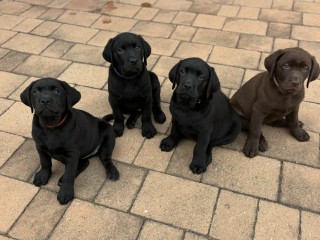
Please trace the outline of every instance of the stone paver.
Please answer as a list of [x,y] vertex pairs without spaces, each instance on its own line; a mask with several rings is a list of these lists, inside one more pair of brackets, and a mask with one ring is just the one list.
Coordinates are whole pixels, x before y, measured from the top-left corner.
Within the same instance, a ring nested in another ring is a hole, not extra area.
[[171,224],[178,227],[187,228],[200,233],[207,233],[209,226],[215,201],[218,193],[217,188],[207,186],[202,184],[184,180],[179,178],[155,172],[150,172],[146,179],[142,188],[130,212],[140,215],[159,221]]
[[263,201],[259,201],[259,209],[256,227],[255,232],[255,239],[298,239],[299,223],[299,211],[295,209],[290,208],[277,204]]
[[[181,240],[246,239],[319,239],[320,209],[320,150],[319,146],[320,132],[320,80],[313,81],[305,92],[305,98],[300,107],[299,117],[311,139],[306,142],[299,142],[290,135],[288,129],[262,125],[262,130],[269,144],[268,150],[251,159],[245,157],[242,150],[248,134],[241,132],[232,144],[212,149],[213,161],[204,174],[193,174],[189,169],[196,141],[183,138],[171,152],[162,152],[159,147],[161,140],[170,134],[171,127],[171,116],[169,105],[173,90],[168,75],[170,69],[182,59],[197,56],[207,61],[210,66],[215,68],[221,84],[221,91],[230,97],[246,82],[255,75],[265,70],[264,61],[269,54],[279,49],[298,46],[308,51],[320,62],[320,0],[148,0],[0,0],[0,153],[0,239],[177,239]],[[131,32],[141,35],[150,45],[152,49],[147,68],[158,75],[161,88],[161,106],[168,120],[163,124],[154,123],[158,133],[152,140],[141,137],[141,117],[133,129],[125,128],[123,136],[116,139],[116,144],[112,157],[120,173],[119,181],[112,181],[107,178],[106,171],[98,157],[91,157],[89,167],[75,179],[75,199],[67,205],[61,206],[56,199],[59,189],[58,180],[64,172],[64,165],[57,161],[52,161],[52,175],[47,185],[37,188],[32,185],[35,172],[39,169],[40,162],[31,133],[33,115],[30,108],[21,103],[20,94],[31,82],[43,77],[53,77],[66,81],[81,92],[81,100],[73,107],[86,111],[99,118],[112,112],[108,99],[108,72],[110,64],[103,59],[102,52],[107,42],[121,32]]]
[[221,46],[230,47],[235,47],[237,44],[239,38],[239,34],[237,33],[220,31],[220,30],[209,29],[205,29],[199,28],[196,33],[192,41],[195,42],[210,44]]
[[267,23],[263,21],[259,21],[246,19],[239,19],[233,18],[235,19],[228,19],[225,24],[223,28],[223,30],[227,31],[243,33],[254,34],[261,35],[265,35],[267,28]]
[[145,177],[146,171],[140,168],[134,168],[128,165],[119,163],[117,166],[121,176],[118,181],[106,181],[102,188],[99,192],[95,200],[98,203],[110,207],[124,211],[128,211],[130,208],[139,190]]
[[165,239],[182,239],[183,233],[183,231],[169,226],[152,221],[148,221],[146,222],[145,222],[141,231],[138,239],[141,240],[148,240],[152,235],[152,239],[158,240]]
[[[90,239],[94,234],[94,238],[99,239],[136,239],[142,224],[142,220],[134,216],[113,210],[87,202],[79,200],[74,200],[55,229],[51,236],[51,239],[60,239],[66,237],[73,239]],[[79,229],[76,231],[73,229]]]
[[25,208],[33,198],[37,194],[38,188],[31,185],[27,183],[22,182],[6,177],[0,175],[0,182],[1,180],[0,189],[2,197],[0,199],[0,203],[1,207],[0,210],[0,214],[2,219],[0,223],[0,233],[5,233],[9,230],[16,220],[24,210]]
[[320,192],[318,184],[320,177],[320,170],[312,168],[301,166],[295,164],[289,163],[284,163],[283,172],[283,180],[281,186],[281,202],[291,204],[291,205],[298,206],[316,211],[320,211]]
[[301,213],[301,239],[304,240],[315,240],[318,238],[320,234],[320,230],[318,226],[320,225],[320,216],[315,214],[303,211]]
[[93,37],[98,31],[99,30],[87,28],[79,26],[72,25],[66,24],[64,24],[49,36],[52,38],[68,41],[80,43],[85,43]]
[[[222,191],[220,194],[215,214],[213,218],[210,232],[210,236],[220,239],[250,239],[253,234],[253,229],[258,200],[253,198],[244,196],[230,192],[226,191]],[[233,231],[228,231],[228,229],[233,229]]]
[[220,148],[214,148],[212,153],[213,157],[213,162],[208,167],[207,172],[203,175],[202,182],[209,184],[252,195],[273,200],[277,200],[278,186],[278,179],[280,171],[280,162],[267,158],[258,156],[253,159],[246,158],[243,153],[236,151],[232,151]]
[[54,59],[41,56],[33,55],[31,55],[27,60],[16,68],[14,70],[15,73],[31,76],[35,76],[40,78],[43,77],[56,77],[60,75],[70,64],[70,61],[68,61],[60,59]]
[[19,75],[3,71],[0,71],[0,96],[3,97],[8,97],[8,95],[9,95],[27,79],[27,77],[22,75]]
[[6,162],[9,157],[13,154],[15,150],[19,148],[20,146],[24,141],[24,140],[22,137],[6,133],[2,132],[0,132],[0,136],[2,140],[2,143],[0,147],[1,154],[0,159],[0,167]]
[[[24,33],[19,33],[16,35],[4,44],[3,47],[18,51],[35,54],[39,54],[40,53],[51,44],[54,40],[49,38],[40,37],[38,36],[28,35]],[[21,43],[25,41],[29,43],[27,44],[23,44]]]
[[[166,169],[173,153],[172,151],[170,152],[164,152],[160,150],[159,146],[160,142],[164,137],[163,135],[158,135],[151,139],[152,140],[146,141],[144,142],[142,148],[136,158],[134,162],[135,165],[139,166],[158,171],[164,172]],[[150,151],[154,150],[154,155],[150,155]],[[155,151],[156,148],[159,151]]]
[[87,64],[77,63],[72,63],[59,77],[59,79],[63,80],[69,83],[78,84],[83,86],[87,86],[97,88],[102,88],[105,84],[107,80],[107,68],[104,67],[91,65]]
[[[40,164],[39,154],[36,150],[35,142],[31,139],[27,139],[22,145],[6,162],[0,170],[1,174],[23,181],[28,181],[35,171],[36,171]],[[8,139],[8,136],[4,136],[3,140],[4,139]],[[15,138],[16,145],[19,139],[16,139]],[[11,135],[12,139],[14,135]],[[7,145],[9,144],[4,144]]]
[[[258,65],[258,63],[260,59],[260,53],[256,51],[240,49],[236,49],[217,46],[215,46],[212,51],[212,52],[208,61],[213,63],[217,63],[221,64],[234,66],[246,68],[256,69]],[[231,57],[225,57],[227,56],[233,56]]]
[[19,218],[10,231],[8,236],[20,239],[46,239],[54,228],[62,216],[67,207],[66,205],[60,205],[56,199],[56,194],[46,190],[40,190],[30,204]]

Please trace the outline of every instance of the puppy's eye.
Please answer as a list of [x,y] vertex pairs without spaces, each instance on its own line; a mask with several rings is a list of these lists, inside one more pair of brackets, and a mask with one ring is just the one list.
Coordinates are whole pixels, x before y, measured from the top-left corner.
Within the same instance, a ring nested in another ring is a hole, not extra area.
[[54,88],[53,93],[57,94],[61,92],[57,89],[55,89]]
[[281,66],[286,69],[290,69],[290,64],[288,63],[286,63]]
[[185,75],[186,73],[185,69],[182,69],[178,72],[182,75]]
[[308,66],[304,66],[302,69],[303,72],[309,72],[309,67]]
[[140,49],[142,47],[140,45],[136,45],[135,47],[136,49]]
[[124,51],[124,49],[123,48],[119,48],[116,50],[120,53],[123,53]]
[[37,89],[32,92],[34,95],[37,95],[41,92]]
[[199,75],[198,79],[202,81],[205,80],[205,76],[206,75],[202,74],[200,75]]

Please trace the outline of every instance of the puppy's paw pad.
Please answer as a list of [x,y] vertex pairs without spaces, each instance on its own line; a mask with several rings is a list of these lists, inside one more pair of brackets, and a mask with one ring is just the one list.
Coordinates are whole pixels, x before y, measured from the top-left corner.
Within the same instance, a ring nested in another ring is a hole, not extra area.
[[119,172],[116,167],[113,167],[107,170],[107,175],[110,180],[115,181],[118,179],[119,179],[120,174],[119,173]]
[[261,138],[260,136],[259,145],[259,151],[264,152],[268,149],[268,143],[263,135]]
[[57,198],[60,204],[62,205],[66,204],[74,199],[74,192],[72,191],[62,191],[60,190],[57,196]]
[[133,129],[135,127],[136,123],[137,122],[126,122],[126,125],[128,129]]
[[296,138],[298,141],[303,142],[308,141],[310,138],[309,134],[303,129],[301,128],[297,128],[299,129],[291,130],[291,132],[292,136]]
[[161,141],[160,146],[161,151],[169,152],[170,151],[174,148],[174,143],[172,139],[168,137],[166,138],[165,138]]
[[40,171],[36,173],[33,181],[33,184],[37,186],[45,185],[47,184],[49,179],[51,175],[51,171],[47,171],[41,170]]
[[115,133],[117,137],[121,137],[123,135],[124,129],[124,125],[122,124],[114,124],[113,127]]
[[190,164],[190,169],[192,172],[192,173],[196,174],[200,174],[206,172],[207,168],[204,166],[194,164]]
[[163,111],[159,111],[161,112],[154,114],[154,118],[156,122],[162,124],[166,121],[166,117]]
[[146,126],[142,128],[142,136],[147,138],[148,139],[153,138],[157,132],[154,126],[150,124],[151,125]]

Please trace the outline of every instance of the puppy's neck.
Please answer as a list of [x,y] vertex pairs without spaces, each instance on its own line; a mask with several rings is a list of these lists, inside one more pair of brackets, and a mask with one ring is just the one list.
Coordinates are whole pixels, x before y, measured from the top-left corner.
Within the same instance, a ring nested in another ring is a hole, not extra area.
[[68,117],[68,114],[66,114],[60,121],[58,124],[54,125],[46,125],[47,128],[52,129],[60,126],[64,124],[66,121]]
[[116,75],[121,78],[126,79],[133,79],[137,77],[141,74],[142,71],[137,73],[137,74],[128,77],[121,74],[120,71],[119,72],[115,66],[112,67],[114,68],[112,68],[115,74]]

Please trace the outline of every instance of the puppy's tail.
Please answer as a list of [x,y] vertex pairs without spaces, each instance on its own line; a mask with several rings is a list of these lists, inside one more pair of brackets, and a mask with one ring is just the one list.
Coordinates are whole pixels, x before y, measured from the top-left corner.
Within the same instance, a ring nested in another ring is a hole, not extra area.
[[114,114],[107,114],[109,115],[105,115],[102,119],[108,122],[112,120],[114,120]]

